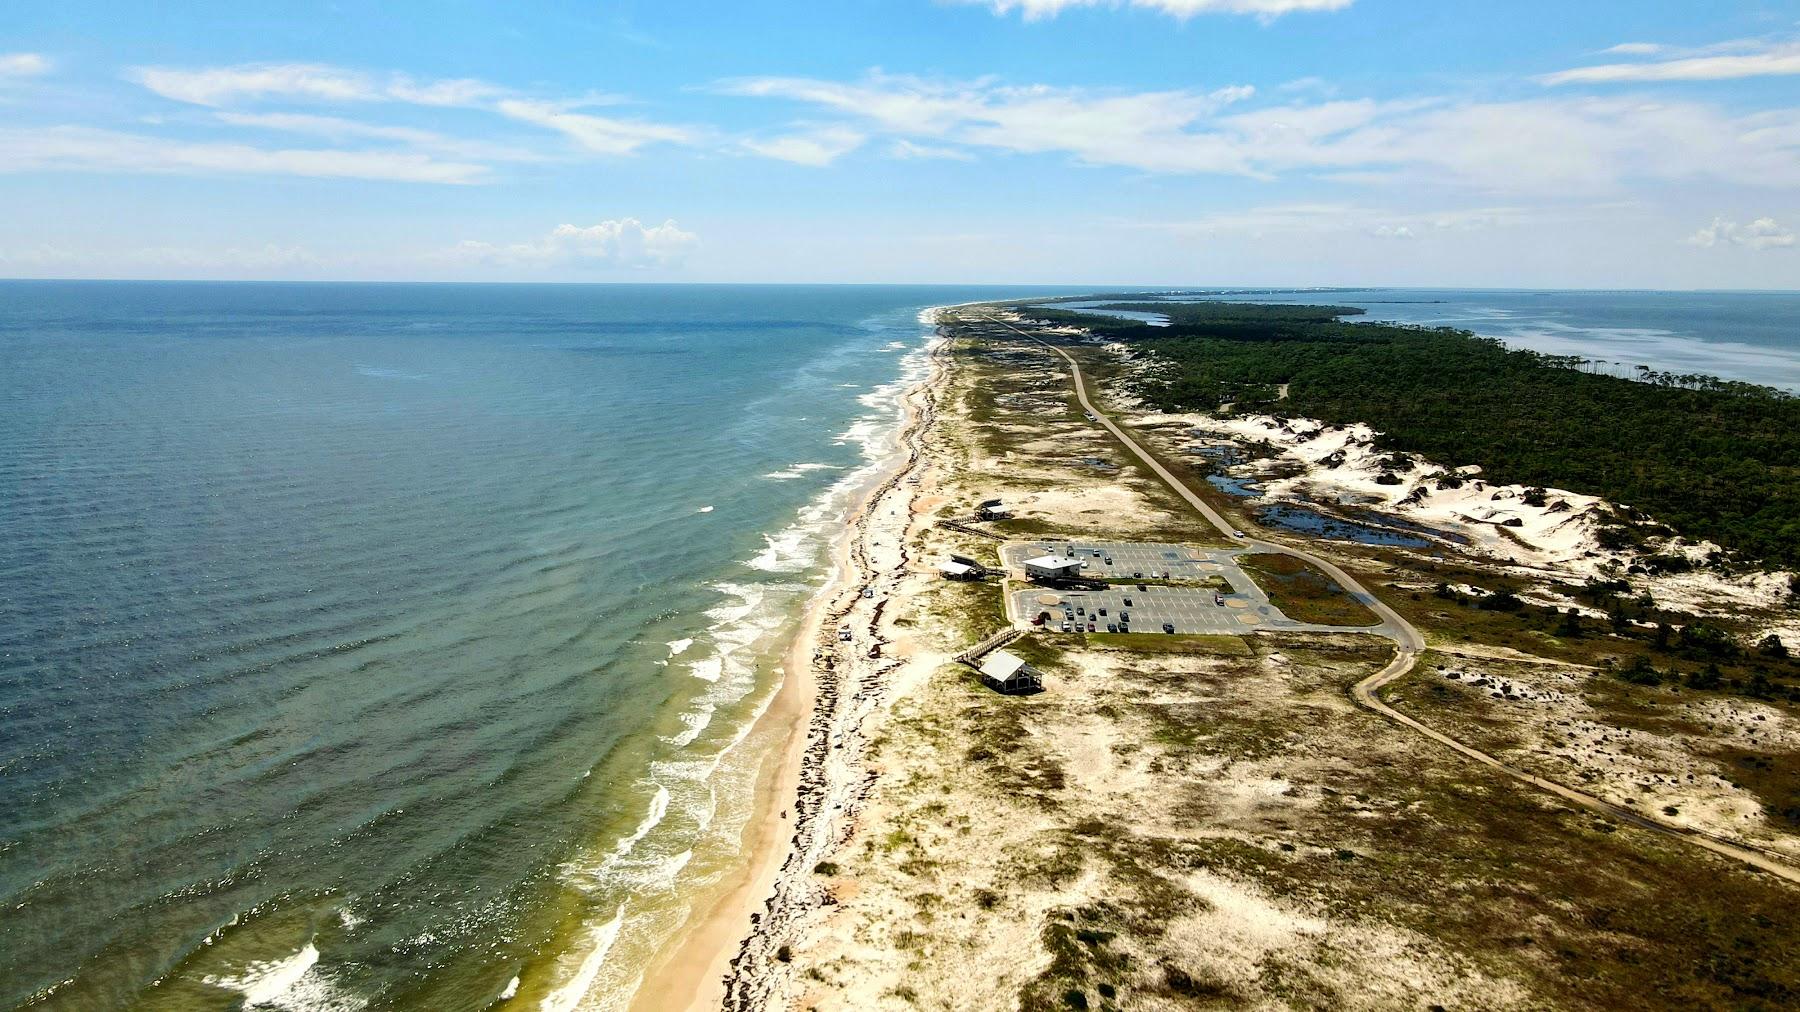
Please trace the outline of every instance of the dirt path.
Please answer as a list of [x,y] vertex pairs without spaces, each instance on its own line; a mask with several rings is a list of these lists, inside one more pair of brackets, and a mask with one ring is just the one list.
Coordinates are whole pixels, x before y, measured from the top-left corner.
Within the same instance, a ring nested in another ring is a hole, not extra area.
[[1225,535],[1259,550],[1298,558],[1323,570],[1383,621],[1379,626],[1343,631],[1375,633],[1395,641],[1396,655],[1383,669],[1356,684],[1350,693],[1357,704],[1488,767],[1557,796],[1579,808],[1640,828],[1665,835],[1742,862],[1793,883],[1800,883],[1800,870],[1759,850],[1724,840],[1692,829],[1664,824],[1603,800],[1506,765],[1497,758],[1431,728],[1383,703],[1377,693],[1411,671],[1426,648],[1424,638],[1405,618],[1372,595],[1347,573],[1327,560],[1291,546],[1244,537],[1231,523],[1164,467],[1106,414],[1091,404],[1079,364],[1070,354],[997,317],[986,318],[1054,352],[1068,363],[1079,404],[1144,465]]

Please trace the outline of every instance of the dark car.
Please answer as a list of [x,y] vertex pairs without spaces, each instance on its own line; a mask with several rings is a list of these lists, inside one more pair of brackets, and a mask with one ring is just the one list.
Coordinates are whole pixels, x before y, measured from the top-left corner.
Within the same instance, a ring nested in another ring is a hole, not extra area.
[[1128,623],[1130,620],[1129,612],[1125,611],[1121,611],[1119,615],[1119,619],[1121,623]]
[[1164,632],[1167,634],[1173,634],[1175,631],[1173,624],[1169,622],[1165,622],[1162,627]]
[[1116,623],[1108,623],[1107,628],[1108,633],[1116,633],[1120,630]]
[[1133,601],[1131,597],[1127,596],[1123,598],[1123,603],[1125,607],[1129,607],[1133,605]]

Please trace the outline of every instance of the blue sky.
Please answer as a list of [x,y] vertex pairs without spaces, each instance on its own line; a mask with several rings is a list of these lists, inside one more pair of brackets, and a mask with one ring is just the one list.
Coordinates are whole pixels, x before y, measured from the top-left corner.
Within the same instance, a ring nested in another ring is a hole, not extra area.
[[848,0],[835,3],[105,3],[9,4],[0,28],[0,276],[472,280],[821,281],[1800,288],[1800,3],[1554,2],[1465,3],[1383,0]]

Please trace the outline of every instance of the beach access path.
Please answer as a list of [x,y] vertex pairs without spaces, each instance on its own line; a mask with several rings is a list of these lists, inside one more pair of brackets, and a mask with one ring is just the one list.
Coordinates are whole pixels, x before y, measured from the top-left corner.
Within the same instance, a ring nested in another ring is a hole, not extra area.
[[1375,597],[1340,567],[1307,551],[1283,544],[1243,536],[1227,519],[1167,469],[1090,400],[1079,363],[1070,353],[990,313],[982,319],[1003,327],[1057,354],[1067,362],[1079,405],[1136,458],[1224,535],[1259,551],[1291,556],[1320,568],[1381,620],[1381,624],[1354,631],[1383,636],[1395,642],[1395,655],[1387,665],[1351,688],[1351,696],[1358,705],[1483,765],[1556,796],[1581,809],[1636,827],[1668,836],[1746,864],[1790,882],[1800,884],[1800,869],[1759,849],[1727,841],[1693,829],[1665,824],[1592,796],[1510,766],[1491,755],[1436,730],[1388,705],[1379,696],[1380,691],[1413,670],[1426,647],[1424,636],[1399,613]]

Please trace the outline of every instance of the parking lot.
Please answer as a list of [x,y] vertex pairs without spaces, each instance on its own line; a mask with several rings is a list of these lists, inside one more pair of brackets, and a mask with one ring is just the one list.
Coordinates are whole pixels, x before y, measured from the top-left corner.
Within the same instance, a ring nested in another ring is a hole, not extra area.
[[1083,631],[1093,622],[1095,632],[1167,633],[1165,622],[1176,634],[1238,634],[1282,617],[1270,605],[1236,595],[1216,595],[1213,591],[1194,588],[1149,586],[1144,592],[1129,584],[1104,591],[1069,591],[1027,587],[1010,592],[1013,616],[1030,623],[1047,613],[1044,629],[1062,632],[1065,621]]
[[1037,541],[1008,544],[1000,549],[1001,556],[1009,571],[1021,572],[1024,560],[1045,554],[1066,555],[1084,562],[1083,578],[1099,580],[1144,579],[1194,583],[1207,583],[1222,576],[1229,584],[1233,593],[1255,593],[1255,586],[1242,573],[1235,561],[1236,551],[1231,549],[1208,549],[1176,544],[1066,541]]
[[1051,631],[1091,631],[1163,634],[1239,634],[1260,626],[1288,623],[1285,617],[1270,604],[1265,594],[1238,568],[1235,550],[1157,543],[1040,541],[1007,544],[1000,555],[1013,574],[1022,573],[1024,560],[1043,555],[1065,555],[1083,561],[1083,580],[1116,581],[1103,590],[1014,585],[1007,596],[1010,613],[1017,621],[1034,623],[1043,615],[1043,627]]

